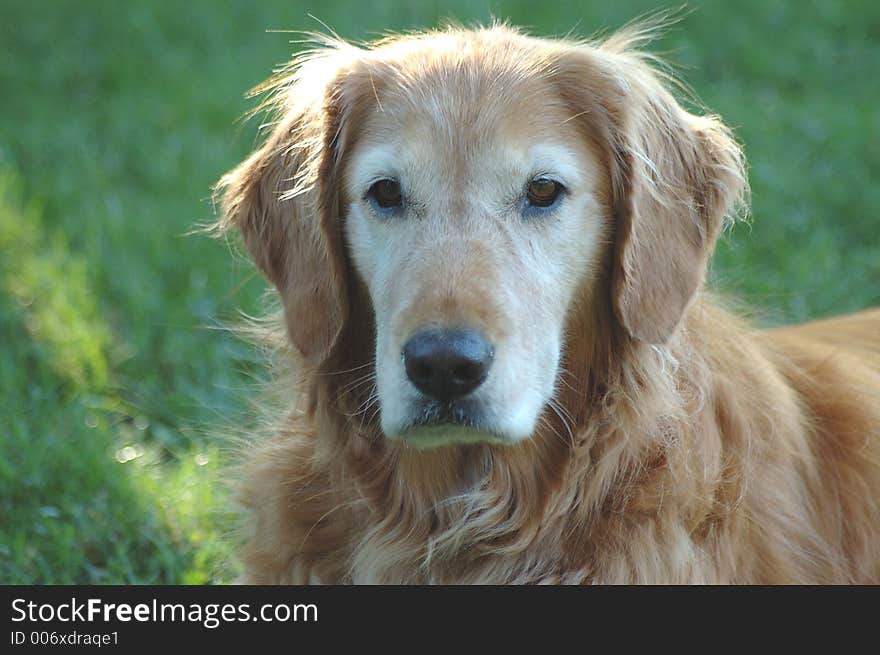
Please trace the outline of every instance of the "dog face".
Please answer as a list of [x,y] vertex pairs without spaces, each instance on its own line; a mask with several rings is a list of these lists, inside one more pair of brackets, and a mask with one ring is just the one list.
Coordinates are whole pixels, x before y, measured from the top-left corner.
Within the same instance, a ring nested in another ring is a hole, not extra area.
[[338,44],[274,82],[279,120],[266,145],[224,179],[224,226],[237,225],[254,260],[280,291],[291,339],[308,361],[319,365],[331,352],[354,302],[344,286],[351,273],[367,288],[375,323],[375,377],[383,434],[423,447],[475,441],[516,442],[532,435],[558,384],[560,360],[568,341],[584,336],[568,333],[571,311],[608,312],[632,339],[660,345],[670,338],[699,285],[725,212],[742,187],[740,152],[719,122],[684,112],[640,58],[611,43],[601,47],[531,39],[503,27],[480,31],[457,31],[393,40],[366,51]]
[[368,287],[376,319],[376,377],[383,432],[390,438],[405,437],[415,445],[481,440],[515,441],[529,436],[554,390],[566,316],[572,297],[592,270],[603,232],[604,216],[598,195],[600,166],[572,125],[565,122],[570,116],[550,84],[527,77],[501,81],[502,97],[492,97],[496,79],[472,69],[449,70],[439,65],[408,84],[421,90],[400,92],[400,82],[385,79],[387,87],[397,86],[399,92],[383,94],[361,128],[362,135],[344,172],[346,231],[353,266]]

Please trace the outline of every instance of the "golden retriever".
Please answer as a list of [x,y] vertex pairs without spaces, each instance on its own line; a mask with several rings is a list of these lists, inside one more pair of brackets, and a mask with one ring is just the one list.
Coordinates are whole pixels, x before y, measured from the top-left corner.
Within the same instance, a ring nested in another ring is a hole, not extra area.
[[220,231],[237,228],[253,261],[277,289],[298,378],[286,387],[286,407],[271,436],[251,445],[243,465],[241,491],[248,518],[243,578],[256,583],[880,583],[880,310],[770,332],[752,328],[702,289],[706,268],[717,237],[746,195],[743,153],[719,118],[686,112],[668,91],[668,80],[639,49],[646,31],[631,27],[599,42],[539,39],[497,24],[485,29],[450,28],[355,46],[334,40],[294,62],[260,88],[273,119],[264,145],[220,181]]

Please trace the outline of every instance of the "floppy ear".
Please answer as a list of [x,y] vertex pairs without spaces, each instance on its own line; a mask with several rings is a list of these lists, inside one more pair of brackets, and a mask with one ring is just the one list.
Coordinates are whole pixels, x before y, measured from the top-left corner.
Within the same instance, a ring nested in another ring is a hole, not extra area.
[[238,228],[248,252],[256,265],[277,289],[282,301],[289,337],[307,362],[318,364],[328,356],[340,332],[347,314],[347,302],[344,296],[344,263],[340,238],[337,172],[341,114],[331,80],[314,80],[314,73],[320,69],[312,61],[308,76],[301,71],[266,84],[274,93],[272,103],[278,106],[280,119],[263,145],[218,182],[217,189],[221,194],[221,216],[218,229]]
[[671,336],[703,281],[707,264],[726,215],[745,187],[742,153],[724,125],[714,117],[698,117],[685,112],[643,64],[642,79],[632,80],[625,96],[615,155],[617,173],[612,179],[616,228],[615,259],[612,277],[612,290],[617,318],[632,336],[650,344],[664,344]]
[[588,134],[605,153],[610,176],[610,200],[615,222],[615,246],[611,276],[611,292],[616,318],[631,336],[649,344],[663,344],[671,337],[703,281],[706,266],[726,215],[746,191],[743,154],[728,130],[716,117],[697,117],[684,110],[662,84],[659,76],[640,54],[627,50],[629,37],[639,40],[639,33],[618,35],[596,49],[583,49],[579,54],[580,86],[578,110],[589,123]]

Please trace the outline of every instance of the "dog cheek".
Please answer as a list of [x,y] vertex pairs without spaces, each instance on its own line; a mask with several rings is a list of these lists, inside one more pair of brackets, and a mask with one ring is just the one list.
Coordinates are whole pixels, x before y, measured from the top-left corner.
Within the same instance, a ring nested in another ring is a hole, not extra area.
[[354,270],[365,283],[372,293],[372,288],[375,284],[376,266],[373,243],[373,237],[367,223],[367,219],[358,205],[353,203],[350,207],[347,219],[345,223],[345,230],[347,242]]
[[[395,371],[393,358],[389,356],[389,351],[386,345],[387,341],[379,337],[377,341],[376,358],[376,385],[378,400],[380,421],[384,433],[393,432],[393,429],[401,419],[401,409],[400,404],[402,396],[399,389],[401,381]],[[381,336],[381,330],[376,332]]]

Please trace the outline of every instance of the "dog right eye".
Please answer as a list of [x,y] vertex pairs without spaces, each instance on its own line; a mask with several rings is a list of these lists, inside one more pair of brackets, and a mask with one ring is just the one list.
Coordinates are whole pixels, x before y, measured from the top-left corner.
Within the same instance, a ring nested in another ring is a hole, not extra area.
[[547,208],[553,205],[557,200],[564,189],[562,185],[555,181],[546,177],[537,177],[529,183],[526,196],[530,206],[540,208]]
[[400,184],[396,180],[390,179],[383,179],[374,183],[369,189],[367,193],[367,197],[373,200],[377,206],[383,209],[392,209],[402,207],[402,194]]

